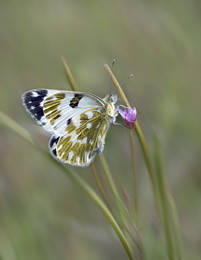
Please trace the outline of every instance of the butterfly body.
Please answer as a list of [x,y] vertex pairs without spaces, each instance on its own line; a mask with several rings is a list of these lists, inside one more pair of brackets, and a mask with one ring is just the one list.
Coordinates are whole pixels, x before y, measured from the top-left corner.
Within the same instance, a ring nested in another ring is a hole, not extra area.
[[104,99],[92,94],[87,94],[80,92],[67,91],[49,90],[31,90],[22,95],[23,104],[28,112],[37,122],[41,126],[52,135],[49,142],[49,148],[53,156],[60,161],[71,165],[84,167],[89,165],[92,162],[96,155],[102,153],[104,146],[107,132],[111,123],[115,123],[117,114],[118,114],[115,104],[118,98],[114,95],[107,95]]

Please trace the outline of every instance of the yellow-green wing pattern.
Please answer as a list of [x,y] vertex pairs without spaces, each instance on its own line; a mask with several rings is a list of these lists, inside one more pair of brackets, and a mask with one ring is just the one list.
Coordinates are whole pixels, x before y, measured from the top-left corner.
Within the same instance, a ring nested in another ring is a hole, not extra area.
[[102,152],[104,148],[106,134],[110,124],[108,117],[106,113],[105,107],[99,107],[86,111],[78,116],[74,117],[66,128],[66,133],[64,136],[60,137],[53,136],[50,141],[50,149],[52,153],[56,158],[65,163],[73,165],[80,166],[84,167],[89,165],[96,155]]

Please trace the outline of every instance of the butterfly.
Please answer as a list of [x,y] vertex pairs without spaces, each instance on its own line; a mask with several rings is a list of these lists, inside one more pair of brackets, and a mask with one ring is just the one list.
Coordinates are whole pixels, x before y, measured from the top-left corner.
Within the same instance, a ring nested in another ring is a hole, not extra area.
[[80,92],[57,90],[43,89],[36,89],[25,92],[22,96],[22,102],[26,110],[36,121],[41,127],[51,134],[51,137],[49,141],[49,150],[54,157],[61,162],[75,166],[86,167],[92,162],[97,154],[101,154],[104,149],[105,140],[107,132],[111,123],[115,124],[116,118],[118,114],[118,107],[115,105],[117,101],[117,96],[112,94],[108,95],[103,99],[93,94],[89,94]]

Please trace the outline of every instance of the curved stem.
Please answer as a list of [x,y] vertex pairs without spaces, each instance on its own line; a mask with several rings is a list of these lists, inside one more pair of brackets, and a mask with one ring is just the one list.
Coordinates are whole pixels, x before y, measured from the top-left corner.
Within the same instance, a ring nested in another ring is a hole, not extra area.
[[134,259],[132,255],[132,250],[124,235],[119,226],[107,207],[105,205],[95,192],[80,176],[72,170],[66,167],[62,164],[55,160],[53,158],[48,151],[47,151],[34,142],[34,141],[30,136],[27,138],[26,130],[15,122],[15,121],[0,111],[0,119],[5,125],[11,129],[25,140],[35,148],[39,150],[56,165],[75,183],[79,185],[89,196],[101,210],[112,226],[115,232],[119,238],[127,254],[129,259],[132,260]]
[[[95,182],[100,193],[104,201],[108,207],[108,208],[112,208],[110,206],[110,201],[104,188],[102,181],[100,177],[100,175],[93,161],[90,166],[93,176],[95,180]],[[74,78],[70,69],[67,63],[63,57],[61,59],[63,64],[65,73],[69,84],[73,92],[74,91],[79,91],[79,89]]]
[[139,208],[138,206],[139,202],[138,195],[138,177],[136,165],[135,152],[134,137],[132,133],[132,130],[129,130],[129,137],[130,141],[131,155],[132,164],[133,172],[133,187],[134,205],[134,214],[137,226],[138,224],[139,219],[138,212]]
[[[155,197],[157,207],[159,207],[159,203],[158,194],[156,187],[156,185],[154,175],[154,169],[151,158],[149,152],[148,147],[146,143],[145,138],[140,127],[139,123],[136,120],[134,127],[136,133],[142,149],[143,154],[148,171],[151,180],[153,192]],[[123,101],[125,102],[126,106],[131,107],[131,106],[119,83],[116,78],[107,64],[104,65],[110,76],[114,84],[114,85]]]

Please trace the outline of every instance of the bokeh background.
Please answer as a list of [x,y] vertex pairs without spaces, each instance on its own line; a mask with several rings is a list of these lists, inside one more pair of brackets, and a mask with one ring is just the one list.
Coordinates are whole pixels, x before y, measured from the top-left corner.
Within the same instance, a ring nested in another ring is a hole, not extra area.
[[[126,0],[99,1],[57,0],[32,0],[28,1],[0,0],[0,109],[28,130],[38,141],[47,146],[48,137],[26,113],[22,106],[20,96],[24,91],[35,88],[69,89],[61,62],[61,55],[67,60],[76,80],[80,90],[93,93],[103,97],[108,93],[111,83],[103,65],[112,62],[113,58],[117,60],[113,71],[121,83],[125,81],[130,73],[134,73],[135,77],[122,85],[132,105],[137,107],[140,124],[152,151],[152,139],[155,134],[159,137],[163,154],[164,170],[166,178],[177,205],[183,241],[185,259],[198,260],[201,255],[201,176],[200,172],[201,132],[200,116],[201,82],[201,2],[197,0],[169,0],[136,1]],[[17,135],[0,124],[0,251],[1,259],[7,260],[64,259],[97,259],[127,259],[123,248],[100,211],[87,195],[75,185],[56,167]],[[109,132],[104,153],[108,160],[115,180],[119,188],[123,187],[130,193],[132,192],[130,151],[128,134],[125,128],[112,126]],[[157,236],[153,237],[152,225],[154,214],[153,200],[150,189],[150,181],[137,143],[137,165],[139,173],[140,208],[143,226],[144,242],[147,252],[147,259],[167,259],[161,256]],[[75,169],[95,190],[96,188],[90,169]]]

